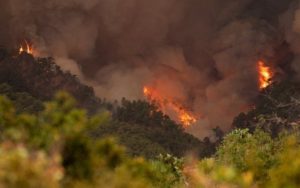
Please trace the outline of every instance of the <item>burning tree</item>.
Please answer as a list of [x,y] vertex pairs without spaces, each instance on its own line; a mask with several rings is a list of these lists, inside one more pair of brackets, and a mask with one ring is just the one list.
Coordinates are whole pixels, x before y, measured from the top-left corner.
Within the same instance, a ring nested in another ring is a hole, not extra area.
[[259,81],[259,88],[262,89],[263,89],[269,86],[272,82],[271,83],[271,79],[274,75],[273,74],[273,72],[270,67],[269,67],[265,64],[266,63],[262,61],[258,61],[258,65]]
[[26,40],[23,40],[25,41],[21,43],[19,50],[19,54],[23,53],[24,52],[25,52],[32,55],[34,54],[33,47],[33,45]]

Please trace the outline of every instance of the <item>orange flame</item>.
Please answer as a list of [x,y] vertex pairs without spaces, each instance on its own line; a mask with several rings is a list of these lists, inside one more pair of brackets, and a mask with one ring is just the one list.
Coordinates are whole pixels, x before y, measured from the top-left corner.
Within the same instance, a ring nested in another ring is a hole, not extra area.
[[273,75],[273,73],[270,67],[266,66],[264,62],[262,61],[258,61],[259,80],[259,87],[260,89],[264,89],[265,88],[271,84],[271,79]]
[[19,54],[23,54],[21,53],[25,52],[29,54],[33,55],[33,48],[31,44],[29,44],[25,39],[22,45],[21,43],[19,50]]
[[157,90],[155,90],[152,88],[145,86],[143,89],[144,95],[148,100],[149,101],[153,101],[157,104],[159,108],[162,112],[166,113],[167,109],[169,109],[175,112],[177,116],[178,119],[185,129],[186,128],[190,126],[197,121],[197,118],[189,111],[183,107],[183,105],[170,99],[165,98],[161,96]]

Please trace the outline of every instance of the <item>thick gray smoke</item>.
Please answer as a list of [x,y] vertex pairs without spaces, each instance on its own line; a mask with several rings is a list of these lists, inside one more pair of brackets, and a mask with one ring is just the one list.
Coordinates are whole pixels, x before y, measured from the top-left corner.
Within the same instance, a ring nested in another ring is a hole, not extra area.
[[287,40],[290,45],[291,50],[293,51],[294,55],[295,56],[293,60],[292,65],[293,70],[297,73],[296,75],[298,80],[300,80],[300,29],[300,1],[295,1],[285,13],[281,15],[280,20],[281,27],[284,31],[286,40]]
[[[0,16],[0,44],[15,47],[24,38],[30,39],[41,56],[48,55],[55,57],[57,62],[63,69],[68,70],[79,76],[83,82],[93,85],[98,96],[112,100],[124,97],[131,99],[139,99],[143,98],[142,90],[145,85],[155,88],[166,98],[171,98],[183,104],[202,118],[192,127],[188,131],[199,137],[210,136],[212,128],[218,126],[226,130],[230,127],[233,117],[248,109],[251,101],[258,93],[257,59],[274,57],[273,48],[284,40],[282,31],[286,31],[288,40],[300,54],[300,46],[293,41],[300,41],[300,13],[296,4],[291,0],[181,0],[71,0],[0,0],[1,11]],[[300,71],[300,66],[295,61],[295,69]]]

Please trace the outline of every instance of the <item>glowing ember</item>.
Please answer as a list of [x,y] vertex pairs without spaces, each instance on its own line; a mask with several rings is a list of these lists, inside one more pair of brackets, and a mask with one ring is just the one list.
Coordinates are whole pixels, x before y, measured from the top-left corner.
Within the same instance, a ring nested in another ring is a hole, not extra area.
[[174,111],[176,114],[178,119],[184,127],[185,128],[189,127],[191,125],[197,121],[196,117],[193,114],[183,107],[183,105],[176,102],[171,99],[168,99],[161,96],[158,92],[158,91],[151,88],[145,86],[143,90],[145,97],[150,101],[154,101],[158,106],[161,111],[165,113],[168,109]]
[[23,53],[24,52],[28,53],[29,54],[33,55],[33,50],[32,45],[30,45],[25,39],[22,45],[21,43],[19,50],[19,54]]
[[271,84],[271,79],[273,75],[273,73],[270,67],[266,66],[264,62],[263,61],[259,61],[258,63],[259,79],[259,87],[260,89],[264,89],[265,88]]

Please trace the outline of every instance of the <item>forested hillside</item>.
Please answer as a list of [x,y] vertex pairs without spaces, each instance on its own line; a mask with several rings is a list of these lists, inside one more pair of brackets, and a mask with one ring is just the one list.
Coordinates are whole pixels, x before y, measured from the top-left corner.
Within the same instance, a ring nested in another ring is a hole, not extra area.
[[274,83],[260,93],[256,100],[256,105],[250,112],[246,113],[242,113],[236,117],[232,125],[237,128],[248,128],[252,133],[256,128],[260,128],[270,133],[274,137],[278,136],[283,131],[292,131],[295,127],[297,129],[300,118],[300,89],[299,82],[285,80],[283,81]]
[[0,61],[1,65],[0,70],[0,83],[6,83],[12,86],[16,91],[25,92],[40,100],[48,100],[52,99],[56,92],[63,90],[67,91],[75,97],[80,107],[83,107],[92,113],[96,112],[101,106],[101,101],[95,95],[92,88],[85,85],[81,84],[78,78],[70,73],[64,72],[56,65],[53,58],[39,58],[35,59],[32,55],[25,52],[19,54],[13,50],[12,52],[4,49],[0,49]]
[[[114,116],[107,111],[94,116],[88,116],[85,110],[75,108],[75,100],[65,93],[59,93],[53,101],[45,103],[40,110],[39,100],[35,103],[39,110],[35,115],[29,110],[22,112],[23,106],[26,102],[22,96],[27,96],[27,100],[36,101],[26,93],[12,92],[8,86],[3,84],[0,91],[8,97],[0,97],[0,123],[1,127],[0,162],[0,185],[4,187],[141,187],[249,187],[299,187],[300,152],[299,141],[299,125],[297,121],[298,111],[293,111],[289,116],[278,108],[271,108],[272,112],[258,114],[256,110],[256,116],[243,115],[247,121],[252,123],[249,128],[235,129],[225,136],[214,155],[210,158],[201,159],[194,154],[179,158],[166,153],[168,142],[167,136],[183,136],[182,140],[188,139],[190,147],[199,142],[190,136],[183,134],[170,119],[159,112],[155,112],[153,116],[147,116],[147,111],[137,113],[134,109],[138,109],[145,105],[154,111],[155,107],[147,103],[140,101],[135,102],[123,101],[123,106],[118,108]],[[283,89],[281,93],[294,91],[292,95],[287,95],[294,100],[285,99],[285,97],[276,99],[285,106],[291,106],[296,107],[299,99],[294,89],[289,90]],[[159,129],[160,125],[168,127],[164,135],[156,134],[161,138],[154,142],[150,129]],[[272,118],[281,115],[279,119],[285,124],[274,123]],[[146,135],[140,124],[148,127],[149,135]],[[273,92],[278,85],[276,84],[266,90]],[[114,135],[122,138],[117,141],[107,135]],[[272,126],[280,126],[273,136]],[[267,105],[270,100],[260,101],[259,105]],[[141,143],[147,150],[142,151],[137,142]],[[174,140],[172,144],[177,144],[180,149],[184,146]],[[140,156],[140,154],[153,158],[149,159]],[[159,142],[162,138],[165,144]],[[135,134],[137,138],[130,138]],[[127,148],[120,145],[127,144]],[[240,118],[239,123],[244,123]],[[13,104],[18,105],[15,109]],[[12,102],[6,98],[11,98]],[[161,153],[154,157],[156,153]]]
[[31,113],[38,113],[44,109],[42,102],[51,100],[56,93],[60,91],[65,91],[71,94],[77,101],[76,106],[86,109],[89,115],[97,114],[102,111],[109,111],[112,119],[111,123],[102,126],[92,133],[94,136],[99,137],[115,136],[122,144],[128,148],[128,153],[135,156],[143,156],[149,158],[154,158],[160,154],[164,154],[169,153],[178,157],[186,155],[188,153],[193,153],[198,156],[202,157],[210,155],[214,152],[214,144],[207,140],[204,142],[184,132],[181,126],[177,124],[157,109],[156,105],[143,101],[128,101],[125,99],[117,103],[110,103],[102,99],[96,97],[92,88],[81,83],[74,75],[64,72],[55,64],[55,60],[51,58],[39,58],[35,59],[32,55],[25,53],[17,54],[9,53],[2,48],[0,62],[0,94],[8,97],[14,104],[18,113],[26,112]]

